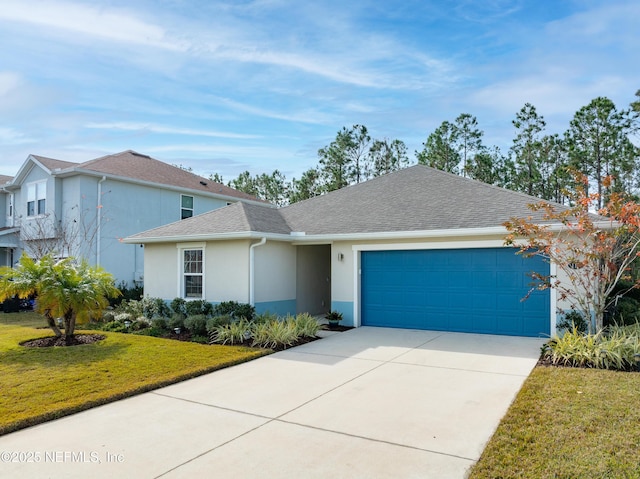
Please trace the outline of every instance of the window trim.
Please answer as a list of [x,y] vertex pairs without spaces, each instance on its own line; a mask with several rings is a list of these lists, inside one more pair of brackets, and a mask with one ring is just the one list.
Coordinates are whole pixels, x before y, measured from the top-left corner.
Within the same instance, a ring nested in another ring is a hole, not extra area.
[[[189,195],[181,194],[180,197],[181,197],[180,202],[180,210],[181,220],[189,218],[194,216],[194,207],[195,199],[193,195]],[[185,198],[191,198],[191,204],[192,204],[191,208],[185,207],[183,203],[184,199]],[[185,216],[184,213],[186,212],[190,212],[190,216]]]
[[[26,200],[27,198],[26,207],[26,214],[27,218],[32,218],[46,215],[47,182],[46,180],[40,180],[32,182],[26,184],[27,189]],[[33,203],[33,211],[30,215],[30,203]]]
[[[178,277],[177,296],[188,301],[197,300],[204,300],[206,297],[206,252],[205,243],[179,243],[176,245],[178,252],[177,258],[178,268]],[[202,255],[202,273],[190,273],[187,275],[199,275],[202,279],[202,291],[200,297],[186,297],[185,286],[184,257],[185,251],[193,251],[191,250],[201,251]]]

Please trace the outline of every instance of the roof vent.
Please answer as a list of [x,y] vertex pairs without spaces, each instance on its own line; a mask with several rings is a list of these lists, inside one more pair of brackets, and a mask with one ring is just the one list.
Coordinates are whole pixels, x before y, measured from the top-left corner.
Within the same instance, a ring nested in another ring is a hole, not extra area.
[[200,181],[199,183],[203,186],[207,186],[208,183],[204,181]]

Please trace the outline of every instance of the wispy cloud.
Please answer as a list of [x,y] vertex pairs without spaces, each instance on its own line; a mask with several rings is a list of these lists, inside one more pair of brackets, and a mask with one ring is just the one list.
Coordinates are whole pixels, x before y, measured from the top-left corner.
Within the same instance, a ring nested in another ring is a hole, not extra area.
[[186,50],[186,45],[173,39],[169,40],[165,31],[162,27],[144,21],[129,11],[61,1],[41,1],[5,0],[0,9],[0,19],[15,22],[34,24],[39,26],[65,30],[107,40],[157,47],[170,50],[182,51]]
[[296,122],[314,124],[328,124],[335,120],[334,116],[322,112],[315,109],[300,111],[293,113],[284,113],[269,109],[259,107],[227,98],[212,96],[214,102],[237,111],[261,117],[282,120],[292,122]]
[[197,129],[174,127],[159,125],[148,123],[124,122],[107,122],[103,123],[91,122],[84,125],[86,128],[95,129],[112,130],[133,131],[177,135],[196,136],[235,139],[255,139],[262,137],[259,135],[217,131],[213,130]]
[[12,128],[6,128],[0,127],[0,142],[4,144],[15,145],[19,145],[23,144],[34,143],[36,140],[28,137]]
[[8,94],[17,87],[20,83],[20,76],[15,73],[11,72],[0,72],[0,98]]

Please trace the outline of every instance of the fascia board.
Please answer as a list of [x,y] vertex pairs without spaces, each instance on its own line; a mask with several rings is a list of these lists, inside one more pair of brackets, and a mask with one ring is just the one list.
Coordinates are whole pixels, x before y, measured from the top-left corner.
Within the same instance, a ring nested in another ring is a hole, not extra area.
[[[265,236],[270,240],[289,242],[295,245],[324,244],[342,241],[400,240],[419,238],[457,238],[487,236],[503,236],[509,233],[503,225],[498,227],[468,228],[387,232],[341,234],[309,235],[298,234],[292,235],[267,233],[254,231],[250,232],[239,232],[219,234],[183,235],[139,238],[127,237],[122,242],[136,244],[204,240],[209,241],[240,239],[260,239]],[[554,232],[570,231],[566,226],[559,224],[549,224],[549,229]],[[611,228],[611,223],[605,221],[596,223],[597,228]]]
[[218,241],[248,239],[260,239],[264,237],[272,241],[281,241],[290,242],[292,238],[288,235],[268,233],[252,232],[233,232],[235,233],[212,234],[188,235],[181,235],[139,238],[133,237],[127,237],[121,240],[125,244],[142,244],[165,243],[182,242],[205,241]]

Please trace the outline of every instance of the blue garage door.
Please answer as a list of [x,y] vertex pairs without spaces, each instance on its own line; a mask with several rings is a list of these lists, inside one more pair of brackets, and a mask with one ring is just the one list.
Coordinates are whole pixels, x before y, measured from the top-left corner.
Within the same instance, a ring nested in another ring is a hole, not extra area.
[[527,273],[534,270],[547,275],[550,267],[540,257],[524,258],[510,248],[488,248],[482,249],[382,251],[362,251],[361,256],[361,321],[362,325],[523,336],[540,336],[550,334],[550,290],[533,292],[526,301],[520,301],[530,289],[531,278]]

